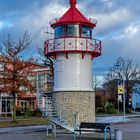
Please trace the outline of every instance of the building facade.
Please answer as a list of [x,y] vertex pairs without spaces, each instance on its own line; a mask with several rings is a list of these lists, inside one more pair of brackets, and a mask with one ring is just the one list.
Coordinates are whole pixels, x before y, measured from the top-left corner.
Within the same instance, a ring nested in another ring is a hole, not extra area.
[[[27,76],[27,78],[35,88],[32,91],[25,87],[21,86],[20,89],[22,92],[22,94],[17,94],[16,100],[16,104],[17,112],[21,114],[24,113],[25,109],[27,109],[27,107],[30,111],[34,111],[38,108],[37,105],[37,97],[36,99],[37,85],[38,85],[41,90],[46,94],[52,92],[53,86],[53,77],[52,73],[49,68],[49,67],[38,64],[31,64],[30,68],[32,69],[29,74],[25,76]],[[11,116],[13,112],[12,111],[13,97],[7,93],[0,92],[0,116]]]

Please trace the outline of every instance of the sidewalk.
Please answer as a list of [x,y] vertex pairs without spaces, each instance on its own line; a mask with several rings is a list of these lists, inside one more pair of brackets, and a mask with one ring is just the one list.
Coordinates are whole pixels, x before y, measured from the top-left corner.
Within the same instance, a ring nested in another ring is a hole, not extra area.
[[4,128],[0,128],[0,134],[5,133],[9,133],[21,131],[24,132],[34,132],[38,131],[36,132],[42,131],[46,131],[47,127],[47,125],[38,125],[36,126],[30,126],[16,127]]

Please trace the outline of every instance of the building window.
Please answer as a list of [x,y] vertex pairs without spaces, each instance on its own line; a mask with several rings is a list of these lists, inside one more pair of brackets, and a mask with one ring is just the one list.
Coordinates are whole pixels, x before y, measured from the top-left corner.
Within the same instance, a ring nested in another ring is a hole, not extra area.
[[21,101],[21,108],[26,108],[27,106],[27,101]]
[[79,31],[79,25],[75,25],[71,24],[69,25],[67,25],[66,28],[66,36],[79,36],[80,32]]
[[59,26],[55,28],[55,37],[57,38],[66,36],[65,35],[64,30],[64,26]]
[[88,26],[81,26],[81,37],[85,37],[92,38],[92,28]]

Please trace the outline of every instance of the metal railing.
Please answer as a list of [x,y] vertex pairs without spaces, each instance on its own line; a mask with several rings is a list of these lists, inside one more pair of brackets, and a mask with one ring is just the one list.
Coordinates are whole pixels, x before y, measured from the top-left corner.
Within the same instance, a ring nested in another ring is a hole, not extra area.
[[102,45],[100,40],[94,39],[90,39],[78,37],[72,37],[70,38],[65,38],[51,39],[46,41],[45,44],[45,53],[46,55],[50,53],[62,52],[77,51],[83,52],[98,53],[100,55],[101,53]]
[[89,18],[89,22],[95,24],[96,25],[97,24],[97,20],[93,19],[94,18]]
[[[53,19],[52,19],[49,21],[50,25],[54,24],[58,22],[60,18],[55,18]],[[95,19],[91,18],[89,18],[89,22],[96,25],[97,23],[97,21]]]
[[50,25],[55,24],[59,19],[60,18],[55,18],[53,19],[52,19],[49,21]]

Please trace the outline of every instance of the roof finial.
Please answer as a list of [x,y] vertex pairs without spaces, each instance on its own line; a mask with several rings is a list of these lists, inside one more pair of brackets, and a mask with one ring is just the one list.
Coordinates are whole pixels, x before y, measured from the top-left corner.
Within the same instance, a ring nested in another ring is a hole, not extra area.
[[70,0],[70,3],[71,7],[75,6],[77,4],[77,0]]

